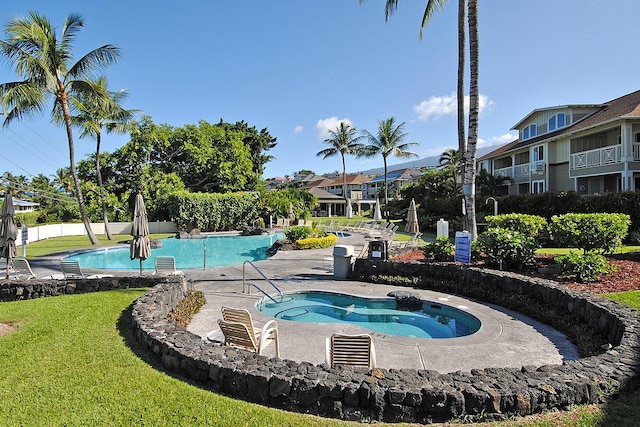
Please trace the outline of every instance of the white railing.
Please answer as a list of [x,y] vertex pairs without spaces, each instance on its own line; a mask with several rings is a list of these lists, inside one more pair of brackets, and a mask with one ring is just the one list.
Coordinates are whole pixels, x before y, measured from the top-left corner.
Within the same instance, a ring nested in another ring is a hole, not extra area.
[[514,178],[529,176],[531,171],[531,166],[528,162],[524,164],[520,164],[515,166],[515,171]]
[[579,169],[600,166],[611,164],[620,163],[621,159],[622,148],[621,145],[614,145],[597,149],[571,154],[571,169]]
[[511,167],[507,167],[505,168],[496,169],[494,170],[494,174],[495,176],[504,177],[513,177],[513,168]]
[[[86,235],[87,233],[83,223],[63,223],[59,224],[51,224],[33,227],[28,227],[27,243],[55,237],[78,235]],[[172,233],[177,232],[177,228],[174,222],[150,222],[149,227],[150,233]],[[109,224],[109,231],[113,234],[130,234],[132,222],[114,222]],[[104,223],[91,223],[91,227],[95,234],[106,234],[105,230]],[[16,245],[22,245],[22,234],[21,229],[18,229],[18,235],[16,241]]]

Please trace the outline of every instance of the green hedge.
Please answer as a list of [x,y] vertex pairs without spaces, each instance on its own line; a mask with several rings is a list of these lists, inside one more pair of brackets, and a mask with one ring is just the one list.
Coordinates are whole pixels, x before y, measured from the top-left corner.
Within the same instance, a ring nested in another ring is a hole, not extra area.
[[237,230],[252,226],[258,217],[258,201],[251,193],[229,193],[225,194],[193,193],[186,191],[181,191],[167,194],[162,201],[171,218],[176,224],[179,230],[186,231],[196,228],[206,232],[217,231]]
[[338,239],[336,235],[330,232],[327,236],[318,238],[313,237],[299,240],[296,242],[298,249],[319,249],[326,248],[332,246],[336,244]]

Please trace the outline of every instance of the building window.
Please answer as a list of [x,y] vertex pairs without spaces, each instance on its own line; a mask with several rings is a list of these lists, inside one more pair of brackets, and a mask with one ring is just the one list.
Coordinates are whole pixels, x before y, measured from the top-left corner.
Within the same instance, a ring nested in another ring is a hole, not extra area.
[[552,131],[558,128],[560,128],[564,127],[566,122],[566,118],[565,113],[559,113],[549,118],[548,125],[548,131]]
[[544,159],[544,147],[542,146],[538,146],[533,148],[533,161],[543,161]]
[[532,194],[536,194],[543,193],[544,191],[544,181],[533,181],[532,184],[531,188],[531,192]]
[[537,128],[536,124],[530,124],[525,129],[524,127],[522,136],[523,135],[522,139],[525,140],[536,136],[537,134]]

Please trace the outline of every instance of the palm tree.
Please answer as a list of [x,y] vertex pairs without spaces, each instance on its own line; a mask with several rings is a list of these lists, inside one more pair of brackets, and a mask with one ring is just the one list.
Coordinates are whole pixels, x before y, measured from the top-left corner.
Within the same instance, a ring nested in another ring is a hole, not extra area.
[[[376,136],[367,131],[363,131],[363,135],[368,139],[369,143],[364,149],[361,156],[372,157],[381,154],[383,158],[384,168],[384,175],[385,207],[388,206],[388,165],[387,160],[389,156],[401,158],[406,158],[417,157],[417,154],[408,149],[418,144],[414,142],[405,143],[404,141],[408,134],[404,132],[404,121],[396,126],[395,117],[391,117],[384,120],[378,120],[378,128]],[[388,221],[388,211],[386,210],[386,220]]]
[[460,151],[452,148],[444,151],[439,158],[438,163],[443,169],[447,169],[451,171],[454,183],[454,187],[457,187],[458,183],[458,169],[460,166],[461,159],[460,158]]
[[65,195],[73,195],[73,180],[70,174],[69,168],[59,168],[54,175],[51,175],[52,179],[52,183],[55,185],[57,190],[64,192]]
[[[461,165],[463,180],[463,189],[466,228],[471,232],[473,240],[477,237],[477,228],[475,216],[475,190],[474,183],[475,179],[476,149],[477,143],[479,103],[478,90],[479,47],[478,40],[478,0],[469,0],[468,7],[469,18],[470,58],[470,87],[469,134],[468,139],[465,139],[464,121],[464,86],[465,64],[466,35],[465,28],[465,6],[466,0],[458,0],[459,4],[458,11],[458,66],[457,81],[458,143],[461,156]],[[422,31],[437,10],[443,7],[447,0],[428,0],[424,12],[420,29],[420,39],[422,39]],[[385,7],[385,19],[389,20],[390,15],[398,8],[398,0],[387,0]],[[361,5],[366,0],[360,0]]]
[[98,70],[116,61],[119,57],[119,49],[111,45],[105,45],[89,52],[83,56],[75,63],[71,64],[73,42],[77,33],[84,25],[84,21],[79,15],[71,14],[66,18],[59,39],[52,24],[45,16],[33,11],[25,18],[18,17],[11,20],[5,30],[7,40],[0,40],[0,51],[15,68],[15,74],[25,80],[0,84],[0,98],[2,105],[6,107],[4,126],[8,125],[11,121],[42,111],[48,98],[52,97],[54,101],[54,116],[59,113],[63,120],[68,140],[70,169],[81,216],[91,243],[100,244],[91,229],[75,165],[75,154],[71,115],[69,100],[70,96],[93,91],[92,86],[87,82],[87,78]]
[[325,159],[340,154],[341,156],[343,172],[342,174],[343,180],[343,196],[348,204],[346,177],[346,168],[345,155],[348,154],[359,156],[362,152],[364,146],[360,141],[365,137],[362,135],[358,135],[357,130],[346,122],[341,121],[335,130],[329,130],[330,137],[324,140],[323,142],[330,145],[330,147],[320,151],[315,155],[321,156]]
[[125,133],[128,129],[133,120],[134,114],[139,110],[127,110],[121,107],[120,102],[128,96],[125,90],[114,92],[108,90],[108,82],[105,76],[101,76],[97,80],[87,82],[93,86],[93,91],[80,94],[80,98],[72,97],[71,101],[74,108],[78,113],[72,117],[73,123],[82,128],[81,138],[87,137],[96,138],[96,148],[95,163],[97,180],[102,207],[103,219],[105,226],[105,231],[108,239],[113,240],[108,226],[107,205],[100,165],[100,152],[102,129],[106,129],[107,133]]

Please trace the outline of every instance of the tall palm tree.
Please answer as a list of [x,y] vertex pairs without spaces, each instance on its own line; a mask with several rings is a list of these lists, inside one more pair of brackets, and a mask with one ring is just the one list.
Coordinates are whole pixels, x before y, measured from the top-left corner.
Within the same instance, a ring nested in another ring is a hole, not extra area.
[[87,80],[92,74],[106,66],[117,61],[119,57],[119,49],[111,45],[105,45],[87,53],[71,65],[73,43],[78,31],[85,25],[83,20],[78,14],[70,14],[66,19],[59,38],[51,23],[46,17],[32,10],[26,18],[18,17],[11,20],[5,30],[6,40],[0,40],[0,53],[14,66],[16,75],[24,80],[0,84],[0,98],[2,105],[7,108],[4,123],[5,127],[11,121],[43,111],[48,98],[53,98],[54,108],[62,117],[68,140],[70,167],[81,216],[91,243],[100,244],[91,229],[75,165],[75,154],[71,115],[69,100],[70,96],[94,90]]
[[[466,0],[458,0],[458,62],[457,85],[458,139],[459,151],[461,155],[461,174],[463,178],[463,190],[466,228],[471,232],[473,240],[477,237],[477,228],[475,216],[475,179],[476,149],[477,143],[479,103],[478,92],[479,45],[478,40],[478,0],[470,0],[466,8]],[[464,96],[465,55],[466,51],[465,9],[468,9],[469,17],[470,57],[470,87],[469,134],[468,139],[465,139]],[[443,7],[447,0],[427,0],[420,28],[420,39],[422,39],[422,31],[438,9]],[[385,7],[385,17],[388,21],[390,15],[398,8],[398,0],[387,0]],[[360,0],[361,5],[366,0]]]
[[[363,135],[368,139],[369,145],[365,146],[361,156],[372,157],[381,154],[383,158],[384,168],[384,175],[385,207],[388,207],[388,157],[392,156],[400,158],[406,158],[417,157],[417,154],[408,149],[419,144],[412,142],[404,142],[408,134],[404,130],[404,122],[396,125],[394,116],[384,120],[378,120],[378,128],[375,136],[368,131],[363,131]],[[388,222],[388,210],[385,209],[386,213],[385,216]]]
[[71,98],[71,102],[77,114],[72,117],[72,122],[83,129],[80,138],[96,138],[96,149],[95,162],[97,181],[102,207],[103,219],[105,226],[105,231],[108,239],[113,240],[108,226],[107,205],[100,165],[100,153],[102,130],[105,129],[107,133],[125,133],[134,119],[134,114],[139,110],[126,110],[119,103],[129,95],[124,89],[114,93],[108,89],[107,77],[101,76],[97,80],[87,82],[94,87],[93,91],[83,93],[78,97]]
[[52,182],[58,191],[62,191],[66,195],[73,195],[73,180],[71,176],[69,168],[58,168],[55,174],[51,175],[52,179]]
[[324,159],[340,154],[342,162],[343,192],[343,196],[348,203],[346,179],[346,168],[345,155],[348,154],[359,156],[362,152],[364,146],[360,141],[365,137],[358,134],[357,129],[342,120],[335,130],[329,129],[330,137],[322,141],[331,147],[322,150],[316,154]]

